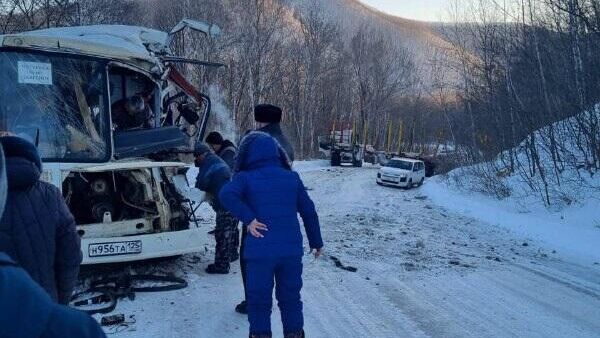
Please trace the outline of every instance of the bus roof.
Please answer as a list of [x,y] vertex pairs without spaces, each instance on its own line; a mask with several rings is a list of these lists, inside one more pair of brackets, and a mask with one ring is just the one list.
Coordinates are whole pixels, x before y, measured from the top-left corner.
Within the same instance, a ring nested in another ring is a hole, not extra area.
[[155,66],[160,65],[160,61],[155,55],[168,54],[169,50],[166,44],[169,34],[157,30],[136,26],[114,25],[93,25],[91,26],[82,26],[45,29],[14,34],[0,35],[0,46],[7,48],[18,48],[49,51],[93,56],[121,61],[141,67],[148,70]]

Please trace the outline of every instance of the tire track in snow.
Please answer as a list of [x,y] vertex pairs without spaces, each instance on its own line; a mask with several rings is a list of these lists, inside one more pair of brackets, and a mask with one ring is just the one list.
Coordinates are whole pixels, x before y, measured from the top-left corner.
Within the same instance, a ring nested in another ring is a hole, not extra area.
[[353,273],[341,271],[328,271],[335,268],[320,264],[319,268],[311,271],[306,277],[304,296],[307,300],[307,311],[308,335],[318,337],[425,337],[413,323],[375,288],[362,277]]

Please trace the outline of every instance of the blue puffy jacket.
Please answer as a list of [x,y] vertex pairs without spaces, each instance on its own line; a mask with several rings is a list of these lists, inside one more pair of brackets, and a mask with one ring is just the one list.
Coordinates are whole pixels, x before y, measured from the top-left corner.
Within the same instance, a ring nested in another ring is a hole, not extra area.
[[223,187],[220,194],[220,199],[223,206],[246,225],[250,223],[255,219],[267,225],[268,231],[263,232],[264,238],[256,238],[252,236],[246,236],[245,240],[244,259],[302,256],[302,238],[297,213],[301,215],[309,242],[310,248],[321,248],[323,245],[318,217],[313,203],[308,195],[298,174],[290,170],[284,152],[275,139],[265,133],[259,132],[252,132],[243,139],[240,145],[237,163],[238,173],[234,176],[232,181]]
[[223,210],[218,199],[219,193],[222,188],[231,178],[231,171],[228,165],[220,158],[215,153],[210,152],[205,155],[203,163],[197,168],[199,169],[196,181],[195,187],[200,190],[205,191],[211,199],[211,204],[215,211]]
[[7,202],[4,214],[0,219],[0,250],[6,253],[28,272],[32,279],[48,292],[51,298],[63,304],[68,302],[76,282],[82,255],[80,248],[80,239],[76,231],[74,220],[59,190],[51,184],[40,181],[41,163],[36,148],[29,142],[17,137],[1,137],[0,142],[4,149],[6,160],[6,170],[8,186]]
[[45,291],[30,278],[27,273],[5,254],[0,252],[0,338],[48,338],[52,337],[69,338],[99,338],[106,336],[96,321],[85,313],[54,303]]

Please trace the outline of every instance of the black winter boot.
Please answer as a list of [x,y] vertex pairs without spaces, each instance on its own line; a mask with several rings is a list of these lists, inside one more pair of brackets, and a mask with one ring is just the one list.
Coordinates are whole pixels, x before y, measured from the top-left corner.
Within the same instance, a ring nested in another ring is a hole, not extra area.
[[230,255],[230,262],[234,262],[238,260],[239,259],[239,255],[236,249],[235,251],[233,251]]
[[228,265],[224,266],[220,266],[215,264],[209,264],[205,270],[207,274],[228,274],[229,272],[229,267]]
[[301,332],[286,333],[284,336],[284,338],[305,338],[305,335],[304,330],[300,331]]
[[244,300],[235,307],[235,311],[241,314],[243,314],[247,315],[248,313],[247,304],[246,300]]

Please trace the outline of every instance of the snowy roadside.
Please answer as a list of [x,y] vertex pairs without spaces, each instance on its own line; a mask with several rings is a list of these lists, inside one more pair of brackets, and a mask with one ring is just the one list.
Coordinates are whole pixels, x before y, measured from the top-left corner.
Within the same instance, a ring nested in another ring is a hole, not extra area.
[[438,205],[453,211],[488,223],[506,228],[518,235],[527,237],[544,242],[559,253],[563,257],[583,262],[587,264],[600,262],[600,207],[600,201],[590,198],[582,204],[576,204],[558,211],[551,211],[539,205],[539,201],[526,201],[510,198],[499,200],[474,192],[466,193],[450,186],[440,177],[436,177],[427,181],[422,190]]
[[306,172],[322,170],[322,169],[330,167],[330,164],[328,160],[313,160],[311,161],[298,161],[294,162],[293,169],[298,172],[300,173],[304,173]]

